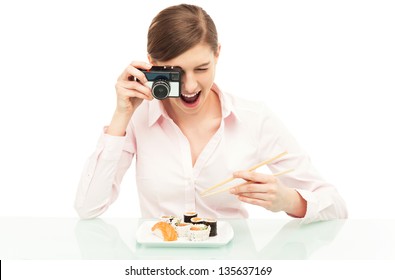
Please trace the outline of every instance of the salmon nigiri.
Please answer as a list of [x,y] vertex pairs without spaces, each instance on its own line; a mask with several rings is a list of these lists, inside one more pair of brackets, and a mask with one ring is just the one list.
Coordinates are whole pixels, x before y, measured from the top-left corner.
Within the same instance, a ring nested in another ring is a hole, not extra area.
[[177,240],[177,234],[175,229],[169,224],[165,222],[161,221],[159,222],[157,222],[151,229],[154,234],[161,238],[165,241],[173,241]]

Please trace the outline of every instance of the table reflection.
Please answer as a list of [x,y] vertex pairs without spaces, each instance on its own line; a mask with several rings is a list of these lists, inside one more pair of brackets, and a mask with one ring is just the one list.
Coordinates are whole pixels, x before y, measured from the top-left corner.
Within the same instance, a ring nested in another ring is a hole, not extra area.
[[293,220],[284,225],[281,229],[267,245],[257,254],[259,259],[309,259],[313,253],[325,245],[329,245],[334,239],[343,226],[345,222],[344,220],[323,221],[310,224],[300,224],[298,220]]
[[97,219],[87,220],[79,220],[75,227],[75,236],[80,249],[82,259],[135,259],[134,255],[130,249],[122,239],[116,227],[98,218]]
[[[301,224],[299,220],[282,221],[282,224],[274,220],[265,221],[243,220],[227,220],[232,226],[234,230],[234,239],[224,246],[211,248],[158,248],[137,244],[134,234],[122,239],[117,227],[101,219],[97,218],[92,220],[80,220],[75,227],[75,234],[82,258],[87,259],[308,259],[323,246],[330,244],[346,222],[342,220],[326,221],[309,224]],[[141,224],[144,220],[138,220],[137,226]],[[272,230],[280,225],[278,232]]]

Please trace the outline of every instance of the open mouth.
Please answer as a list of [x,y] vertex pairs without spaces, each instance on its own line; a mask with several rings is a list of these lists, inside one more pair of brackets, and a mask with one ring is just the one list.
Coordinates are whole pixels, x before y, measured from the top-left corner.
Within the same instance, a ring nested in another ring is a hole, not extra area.
[[197,92],[193,94],[183,94],[183,92],[180,96],[180,97],[185,103],[190,104],[190,105],[195,103],[198,99],[200,95],[201,91]]

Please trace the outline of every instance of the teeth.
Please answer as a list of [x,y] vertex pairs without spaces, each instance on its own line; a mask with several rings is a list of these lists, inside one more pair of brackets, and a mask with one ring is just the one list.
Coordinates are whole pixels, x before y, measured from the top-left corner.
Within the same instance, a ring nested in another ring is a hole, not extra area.
[[197,92],[191,95],[189,95],[183,94],[181,92],[181,95],[185,96],[183,97],[191,98],[197,95],[199,92]]

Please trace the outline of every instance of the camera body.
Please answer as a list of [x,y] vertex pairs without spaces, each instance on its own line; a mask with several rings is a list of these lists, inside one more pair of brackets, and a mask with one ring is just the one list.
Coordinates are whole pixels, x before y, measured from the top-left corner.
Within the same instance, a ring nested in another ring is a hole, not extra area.
[[182,69],[177,66],[152,66],[151,69],[147,70],[140,69],[145,75],[148,81],[148,85],[151,87],[151,91],[154,98],[161,100],[172,97],[180,97],[181,91],[181,81]]

